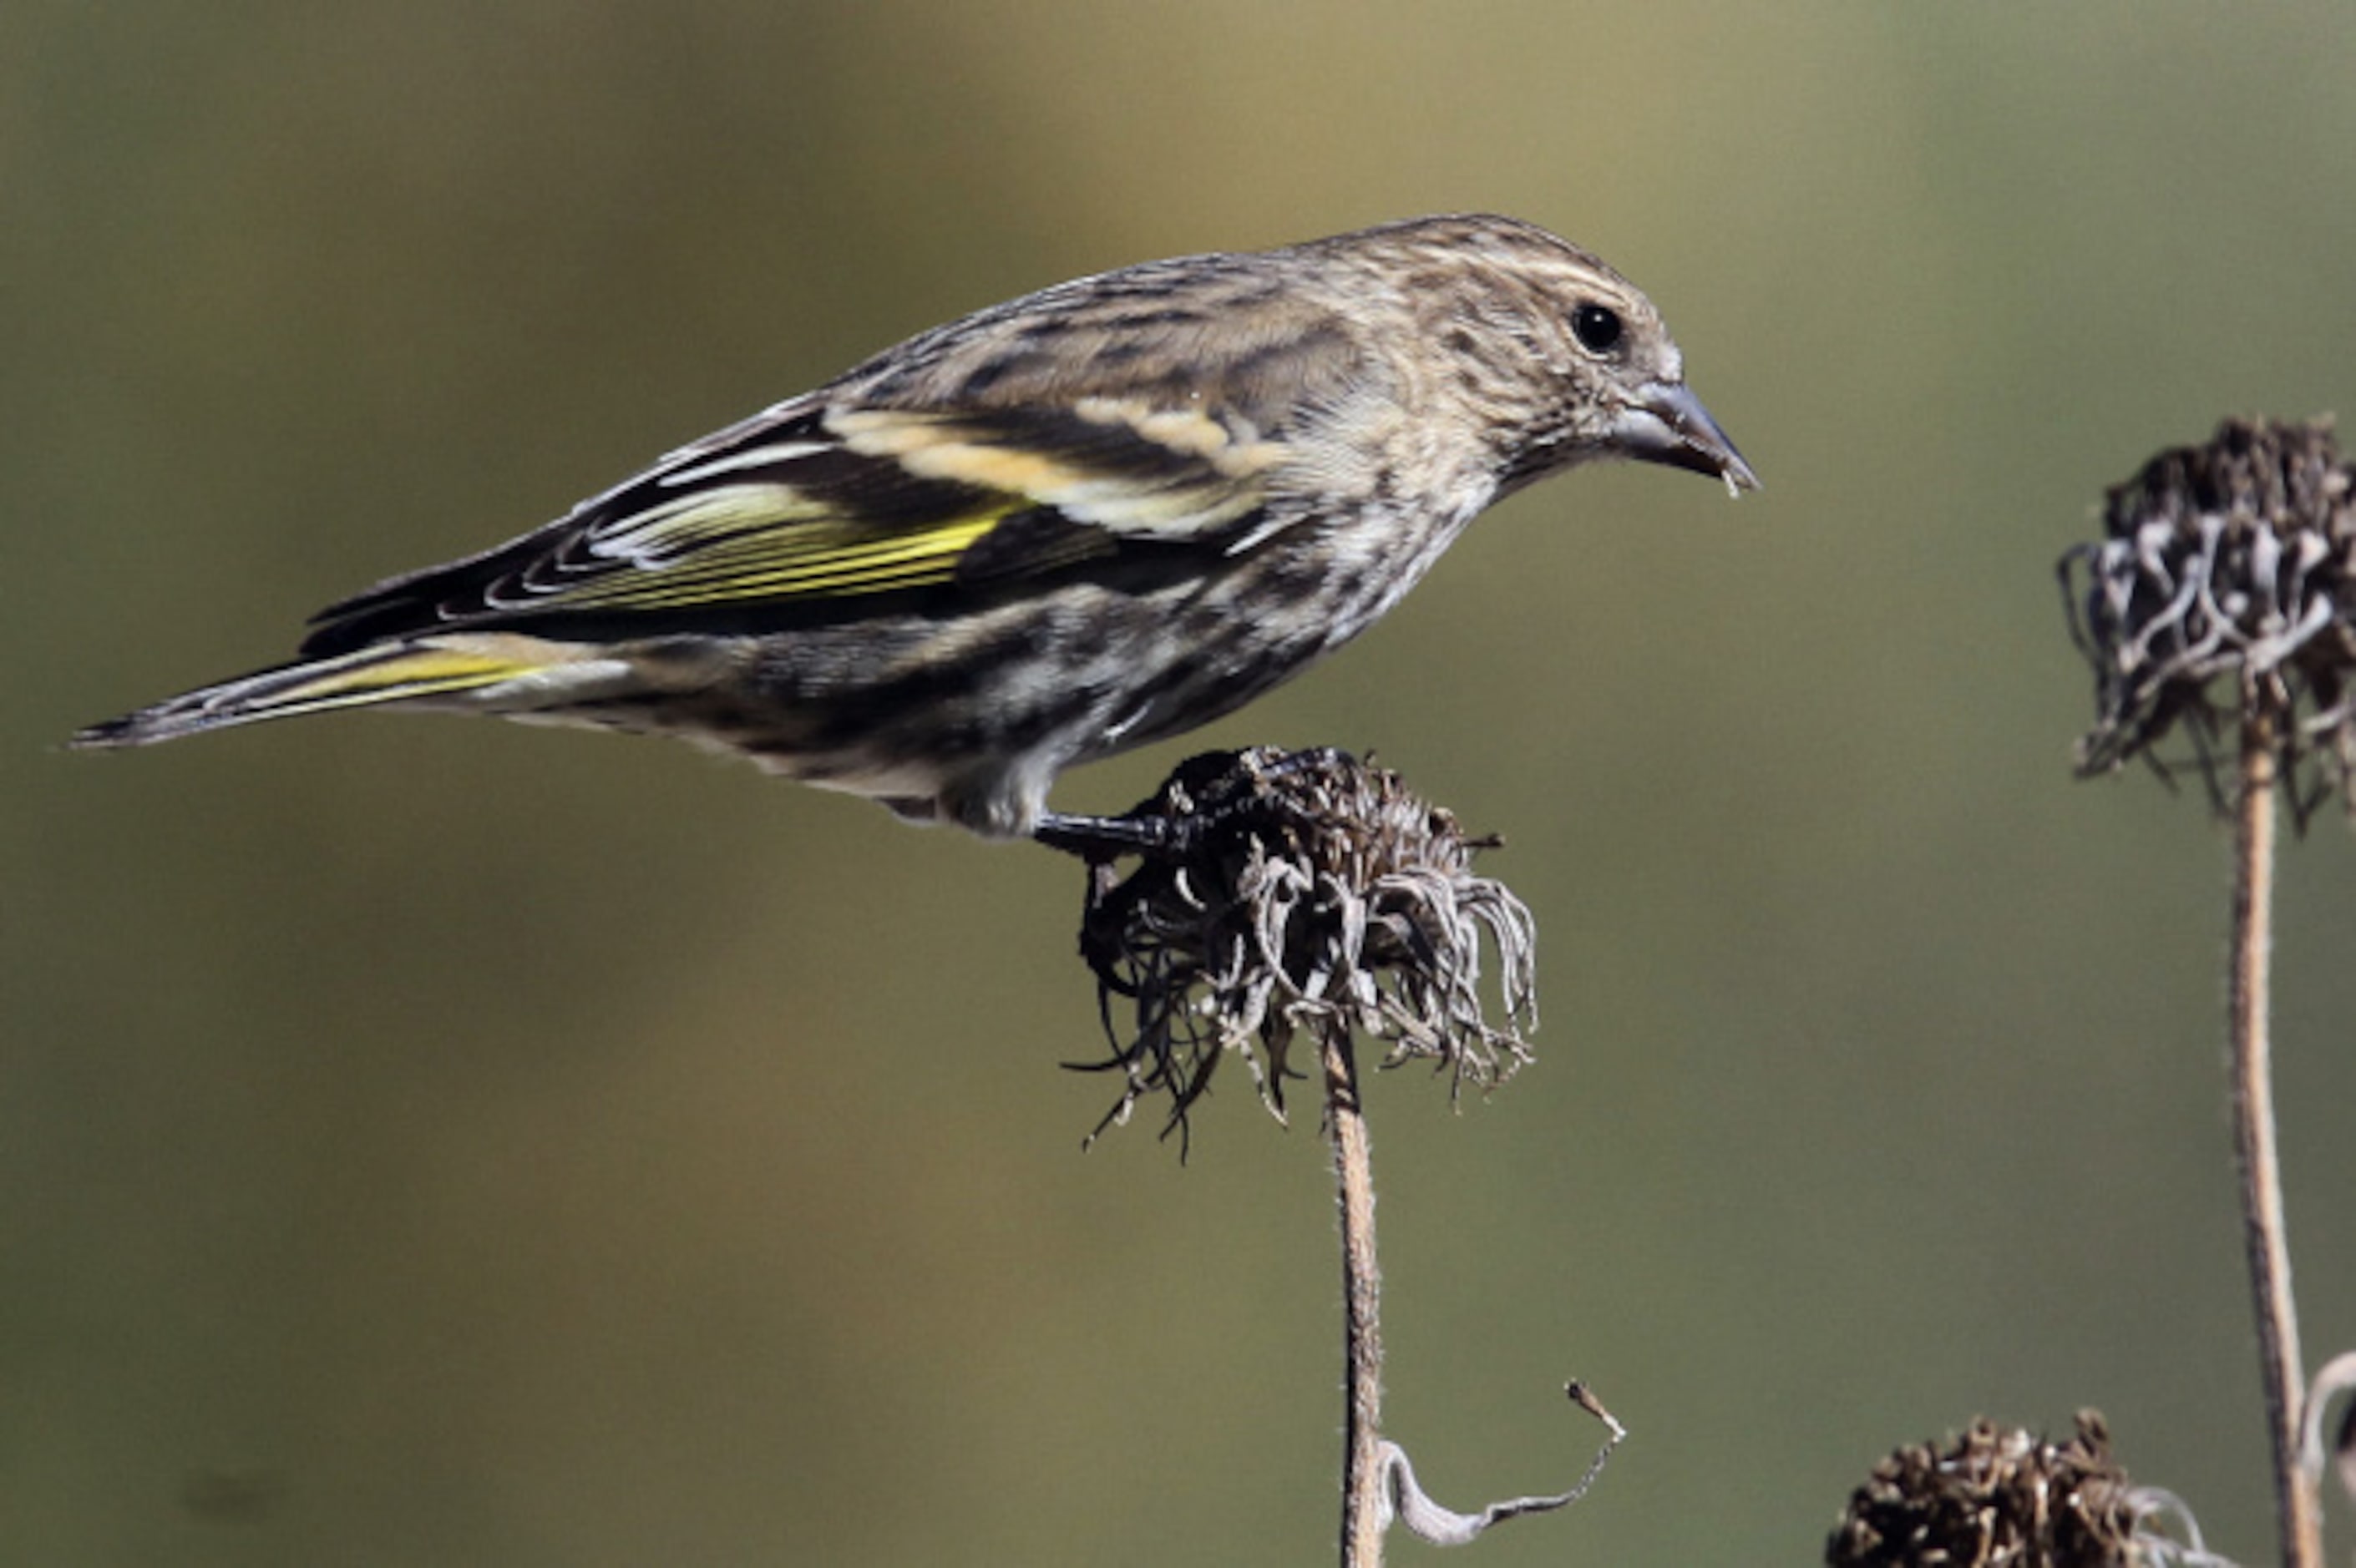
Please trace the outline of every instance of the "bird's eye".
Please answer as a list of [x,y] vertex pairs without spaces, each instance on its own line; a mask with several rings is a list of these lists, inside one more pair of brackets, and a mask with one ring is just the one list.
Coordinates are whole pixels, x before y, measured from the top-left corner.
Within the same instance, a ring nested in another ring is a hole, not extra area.
[[1622,320],[1616,312],[1601,304],[1587,303],[1575,306],[1570,316],[1571,329],[1579,343],[1590,352],[1601,355],[1609,353],[1620,344],[1624,331]]

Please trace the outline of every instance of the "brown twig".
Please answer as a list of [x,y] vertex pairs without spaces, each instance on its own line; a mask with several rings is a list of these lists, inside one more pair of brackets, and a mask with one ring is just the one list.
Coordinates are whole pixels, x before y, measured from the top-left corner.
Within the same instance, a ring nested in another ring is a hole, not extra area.
[[2269,980],[2272,891],[2278,752],[2271,719],[2261,711],[2245,718],[2241,731],[2230,999],[2232,1101],[2248,1258],[2258,1329],[2261,1368],[2274,1456],[2277,1515],[2285,1563],[2291,1568],[2323,1568],[2318,1487],[2299,1461],[2300,1424],[2305,1389],[2285,1222],[2270,1078]]
[[1379,1318],[1380,1280],[1375,1226],[1375,1202],[1370,1149],[1360,1098],[1355,1053],[1349,1030],[1329,1023],[1318,1029],[1326,1104],[1326,1118],[1335,1168],[1345,1314],[1345,1444],[1341,1561],[1344,1568],[1380,1568],[1387,1520],[1383,1496],[1386,1469],[1379,1454],[1382,1355]]

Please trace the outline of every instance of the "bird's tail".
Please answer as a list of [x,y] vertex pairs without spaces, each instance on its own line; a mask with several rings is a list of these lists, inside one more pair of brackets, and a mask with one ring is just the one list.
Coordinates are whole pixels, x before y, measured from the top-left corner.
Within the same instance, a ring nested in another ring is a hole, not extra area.
[[531,680],[567,662],[562,645],[516,636],[470,636],[378,644],[324,659],[292,663],[198,689],[84,729],[67,742],[76,750],[140,746],[230,726],[335,709],[397,703],[430,703],[433,699],[472,693],[491,697],[490,688]]

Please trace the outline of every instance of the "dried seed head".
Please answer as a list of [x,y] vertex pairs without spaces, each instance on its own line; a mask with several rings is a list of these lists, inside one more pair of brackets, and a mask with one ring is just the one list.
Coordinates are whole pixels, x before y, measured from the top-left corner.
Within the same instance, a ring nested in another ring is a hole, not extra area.
[[[1530,1058],[1522,1032],[1535,1025],[1532,916],[1501,883],[1471,874],[1472,857],[1489,841],[1467,838],[1451,815],[1413,796],[1395,775],[1330,749],[1289,753],[1255,749],[1193,757],[1125,818],[1162,839],[1125,879],[1095,865],[1081,934],[1081,952],[1096,974],[1114,1057],[1098,1066],[1125,1073],[1125,1091],[1103,1125],[1123,1120],[1145,1094],[1167,1093],[1177,1130],[1227,1051],[1243,1057],[1267,1104],[1280,1116],[1289,1044],[1297,1030],[1339,1029],[1389,1042],[1388,1064],[1428,1057],[1456,1084],[1494,1085]],[[1496,949],[1504,1025],[1487,1021],[1480,985],[1483,937]],[[1115,997],[1126,1001],[1130,1025],[1114,1023]]]
[[[1982,1419],[1944,1447],[1925,1444],[1902,1447],[1879,1462],[1867,1483],[1856,1489],[1826,1552],[1830,1568],[2124,1568],[2129,1565],[2220,1564],[2202,1546],[2197,1527],[2170,1493],[2135,1487],[2109,1455],[2107,1429],[2098,1412],[2082,1411],[2072,1441],[2061,1445]],[[2189,1540],[2181,1542],[2145,1529],[2148,1520],[2176,1515]]]
[[2076,752],[2081,773],[2107,772],[2139,755],[2168,774],[2151,750],[2182,721],[2213,795],[2223,801],[2210,742],[2222,728],[2262,718],[2281,749],[2281,773],[2301,815],[2332,784],[2356,805],[2356,701],[2351,702],[2350,676],[2356,671],[2356,472],[2341,461],[2328,420],[2295,424],[2227,420],[2207,445],[2164,451],[2106,496],[2104,541],[2072,549],[2060,563],[2075,639],[2095,669],[2097,720]]

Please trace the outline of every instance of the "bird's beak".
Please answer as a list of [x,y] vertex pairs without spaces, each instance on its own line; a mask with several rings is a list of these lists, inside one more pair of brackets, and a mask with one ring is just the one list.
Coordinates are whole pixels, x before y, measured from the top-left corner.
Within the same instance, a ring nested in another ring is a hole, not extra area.
[[1631,456],[1721,477],[1731,494],[1761,486],[1757,476],[1698,399],[1682,383],[1654,381],[1644,388],[1637,400],[1621,413],[1614,434]]

